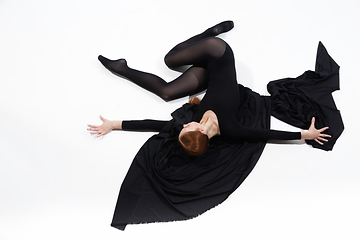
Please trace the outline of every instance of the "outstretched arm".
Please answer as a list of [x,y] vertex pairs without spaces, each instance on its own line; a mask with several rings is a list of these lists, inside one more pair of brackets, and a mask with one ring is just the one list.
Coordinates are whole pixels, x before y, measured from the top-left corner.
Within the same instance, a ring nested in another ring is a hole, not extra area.
[[117,120],[113,121],[106,119],[101,116],[100,115],[100,119],[104,122],[103,123],[102,125],[88,125],[89,128],[86,130],[90,131],[90,133],[94,135],[97,134],[97,137],[100,137],[112,131],[113,130],[122,130],[143,131],[150,131],[159,132],[168,122],[169,121],[151,120],[139,120],[125,121],[121,121]]
[[295,140],[302,139],[313,140],[321,145],[329,140],[325,139],[332,136],[325,134],[321,133],[329,128],[325,127],[320,129],[315,129],[315,118],[312,118],[311,126],[309,127],[308,131],[304,132],[294,132],[282,131],[266,129],[255,129],[247,127],[239,126],[235,126],[228,124],[226,131],[226,135],[237,138],[247,140]]

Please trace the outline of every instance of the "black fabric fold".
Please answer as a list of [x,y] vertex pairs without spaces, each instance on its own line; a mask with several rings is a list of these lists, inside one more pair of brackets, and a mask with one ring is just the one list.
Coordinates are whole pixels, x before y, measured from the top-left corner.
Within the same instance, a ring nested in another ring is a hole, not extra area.
[[[266,141],[242,141],[218,136],[211,139],[209,148],[205,154],[197,157],[190,157],[184,153],[178,143],[178,136],[183,124],[192,121],[199,106],[191,104],[186,104],[171,114],[173,119],[167,123],[160,133],[153,136],[144,144],[135,157],[121,187],[112,222],[113,227],[124,230],[127,224],[133,224],[184,220],[193,218],[214,207],[228,198],[230,194],[236,190],[254,168],[266,144]],[[328,133],[332,135],[330,141],[322,146],[317,144],[313,141],[307,141],[311,146],[325,150],[331,150],[344,128],[340,113],[331,95],[332,92],[339,89],[339,68],[320,41],[317,54],[315,71],[307,71],[302,75],[296,78],[288,78],[269,82],[268,87],[271,97],[262,96],[239,84],[240,98],[240,106],[238,110],[238,120],[244,126],[256,129],[270,129],[270,114],[285,122],[303,129],[308,129],[312,117],[316,116],[316,127],[330,126]]]
[[308,129],[311,123],[312,116],[316,118],[315,127],[319,129],[328,125],[329,129],[324,132],[332,136],[329,141],[321,145],[312,140],[306,140],[307,144],[311,145],[316,148],[328,151],[333,149],[334,144],[344,130],[344,126],[340,112],[337,108],[331,93],[339,89],[339,65],[331,58],[323,44],[319,41],[315,67],[315,71],[308,71],[296,78],[286,78],[270,82],[267,87],[271,97],[272,107],[272,115],[282,121],[299,128],[304,129]]
[[[181,148],[178,143],[178,136],[183,124],[191,121],[198,106],[191,104],[186,104],[172,114],[173,118],[162,130],[159,134],[155,135],[148,140],[138,152],[126,176],[121,188],[112,223],[113,227],[124,230],[126,225],[130,224],[184,220],[195,217],[223,202],[246,178],[257,162],[267,142],[244,142],[219,136],[211,139],[208,151],[199,157],[189,157]],[[270,124],[270,101],[269,97],[263,97],[247,88],[239,85],[243,98],[240,108],[239,120],[249,127],[261,129],[268,129]]]

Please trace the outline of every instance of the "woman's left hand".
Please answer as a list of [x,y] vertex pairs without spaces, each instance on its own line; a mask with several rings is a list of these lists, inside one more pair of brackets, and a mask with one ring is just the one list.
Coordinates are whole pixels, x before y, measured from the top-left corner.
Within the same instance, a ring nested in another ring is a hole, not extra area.
[[323,145],[323,142],[327,142],[329,141],[325,138],[330,138],[331,136],[327,134],[325,134],[321,133],[329,128],[330,127],[325,127],[320,129],[316,129],[315,126],[315,117],[313,117],[311,123],[311,124],[307,132],[302,132],[301,134],[301,138],[304,139],[313,140],[320,144],[321,145]]

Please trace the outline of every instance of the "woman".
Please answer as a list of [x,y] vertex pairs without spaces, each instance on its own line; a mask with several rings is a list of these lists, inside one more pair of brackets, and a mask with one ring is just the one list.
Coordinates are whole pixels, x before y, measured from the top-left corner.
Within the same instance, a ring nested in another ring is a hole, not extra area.
[[[127,224],[173,221],[191,219],[216,206],[222,202],[245,180],[256,164],[268,139],[313,139],[318,146],[331,145],[323,150],[331,149],[337,137],[341,134],[343,127],[340,115],[330,96],[313,103],[311,99],[317,99],[312,96],[310,100],[301,95],[309,91],[309,80],[312,88],[327,86],[330,80],[333,84],[327,94],[335,90],[338,83],[338,66],[327,53],[324,47],[319,44],[316,72],[307,72],[298,79],[292,80],[289,87],[281,80],[271,82],[270,88],[276,98],[262,96],[237,83],[233,53],[228,44],[215,36],[233,29],[233,22],[227,21],[214,26],[174,47],[165,57],[165,63],[171,68],[187,65],[192,66],[178,78],[169,83],[154,75],[129,68],[124,59],[112,61],[99,55],[99,60],[109,70],[128,79],[138,85],[154,93],[166,101],[197,93],[207,88],[205,96],[199,104],[186,104],[172,113],[172,120],[168,121],[145,120],[139,121],[111,121],[101,117],[103,125],[88,125],[90,133],[100,137],[115,129],[132,130],[148,130],[159,131],[159,134],[154,135],[144,144],[135,157],[122,184],[111,225],[123,231]],[[270,115],[275,108],[277,117],[296,126],[306,126],[307,132],[289,132],[270,130]],[[328,139],[331,135],[322,132],[331,130],[326,127],[315,129],[315,120],[314,115],[321,123],[328,123],[323,119],[330,119],[331,129],[336,118],[335,137]],[[274,85],[281,85],[282,91],[293,86],[295,81],[301,91],[288,91],[285,98],[280,98]],[[294,98],[297,104],[284,103],[283,99],[290,100]],[[293,107],[300,107],[300,111],[294,111]],[[307,90],[302,92],[303,84]]]
[[[322,146],[330,135],[321,133],[329,127],[324,127],[318,130],[315,127],[315,121],[313,117],[311,125],[307,132],[288,132],[269,130],[257,130],[244,127],[237,119],[237,110],[239,106],[239,91],[238,91],[233,53],[229,45],[224,41],[214,36],[231,30],[233,26],[233,21],[225,21],[175,46],[165,57],[165,62],[170,69],[186,65],[193,65],[187,71],[178,78],[169,83],[154,75],[129,68],[125,60],[121,59],[114,61],[109,60],[100,55],[99,60],[110,71],[125,77],[140,86],[154,93],[167,101],[197,93],[207,88],[207,92],[201,102],[194,121],[185,124],[179,135],[180,144],[189,155],[198,156],[205,152],[208,144],[208,140],[217,135],[223,135],[244,140],[286,140],[301,139],[314,140]],[[102,117],[103,124],[99,126],[89,125],[91,134],[96,134],[100,137],[115,129],[137,129],[126,121],[122,127],[122,121],[110,121]],[[152,121],[156,126],[146,126],[159,131],[166,122]]]

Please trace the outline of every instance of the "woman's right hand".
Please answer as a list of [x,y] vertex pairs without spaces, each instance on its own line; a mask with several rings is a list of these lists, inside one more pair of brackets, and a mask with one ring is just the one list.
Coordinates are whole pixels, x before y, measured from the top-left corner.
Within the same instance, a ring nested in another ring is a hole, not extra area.
[[89,133],[93,135],[97,134],[97,137],[100,137],[105,135],[115,129],[122,129],[122,121],[111,121],[100,116],[100,118],[103,122],[103,124],[101,125],[88,125],[89,128],[87,130],[91,132]]

